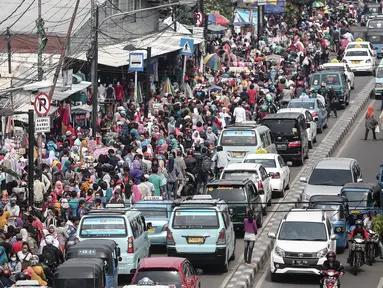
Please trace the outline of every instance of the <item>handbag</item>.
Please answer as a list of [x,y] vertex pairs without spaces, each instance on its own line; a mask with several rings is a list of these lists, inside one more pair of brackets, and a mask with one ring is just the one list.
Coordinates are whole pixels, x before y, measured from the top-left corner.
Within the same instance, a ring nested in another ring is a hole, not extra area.
[[26,259],[30,253],[28,252],[25,256],[22,261],[22,270],[23,270],[27,269],[30,264],[31,263],[27,260]]
[[255,235],[257,234],[250,232],[245,232],[244,237],[244,241],[255,241],[256,239]]
[[380,129],[379,125],[376,125],[375,128],[375,133],[380,133]]

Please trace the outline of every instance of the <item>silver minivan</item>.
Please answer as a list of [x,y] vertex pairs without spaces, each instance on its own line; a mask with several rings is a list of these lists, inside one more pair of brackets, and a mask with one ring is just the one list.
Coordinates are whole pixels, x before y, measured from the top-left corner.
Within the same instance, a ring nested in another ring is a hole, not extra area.
[[245,122],[235,124],[224,128],[219,138],[219,145],[223,147],[223,150],[227,152],[231,158],[231,163],[237,163],[242,162],[246,155],[256,153],[257,149],[262,148],[266,149],[270,153],[277,153],[276,147],[272,139],[271,133],[269,128],[263,125],[260,125],[253,121],[243,121]]

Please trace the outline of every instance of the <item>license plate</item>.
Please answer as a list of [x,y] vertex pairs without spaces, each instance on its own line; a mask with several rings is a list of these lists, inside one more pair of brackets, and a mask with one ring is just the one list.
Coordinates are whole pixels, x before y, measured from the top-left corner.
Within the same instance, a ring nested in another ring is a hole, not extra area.
[[352,210],[351,209],[350,214],[360,214],[360,210]]
[[244,157],[245,156],[245,152],[232,152],[232,156],[235,157]]
[[360,61],[351,61],[353,65],[354,64],[360,64]]
[[187,241],[188,241],[189,244],[203,244],[204,242],[204,238],[202,237],[189,237]]
[[293,260],[293,265],[300,266],[304,266],[308,265],[308,261],[304,260]]
[[148,228],[148,233],[154,233],[154,228],[150,228],[149,230]]
[[282,149],[286,150],[287,149],[287,145],[285,144],[277,144],[276,147],[278,149]]

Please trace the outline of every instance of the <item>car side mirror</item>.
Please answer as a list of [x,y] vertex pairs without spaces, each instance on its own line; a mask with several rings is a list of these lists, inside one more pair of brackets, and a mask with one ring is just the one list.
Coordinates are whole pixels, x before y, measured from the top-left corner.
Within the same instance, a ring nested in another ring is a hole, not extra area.
[[337,240],[338,239],[338,235],[334,234],[332,235],[331,235],[330,239],[333,240]]
[[305,123],[306,128],[310,128],[311,126],[312,125],[308,122]]
[[276,234],[274,233],[269,233],[268,232],[267,237],[271,239],[276,239]]
[[300,177],[299,180],[301,183],[307,183],[307,181],[306,177]]
[[202,275],[203,274],[203,270],[198,268],[197,267],[196,272],[198,275]]
[[379,174],[377,174],[376,177],[377,180],[379,180]]
[[233,209],[230,208],[229,211],[229,215],[233,216]]
[[319,121],[319,118],[316,118],[314,119],[316,123],[317,122]]
[[363,182],[363,179],[362,178],[358,178],[357,181],[357,183],[359,183]]
[[138,269],[131,269],[130,272],[130,274],[135,274],[137,270]]

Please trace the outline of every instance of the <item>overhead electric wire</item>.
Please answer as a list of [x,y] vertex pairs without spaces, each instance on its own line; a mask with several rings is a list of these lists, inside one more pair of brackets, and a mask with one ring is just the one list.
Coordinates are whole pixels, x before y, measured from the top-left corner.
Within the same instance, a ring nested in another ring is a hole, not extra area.
[[0,25],[2,24],[13,16],[17,11],[25,2],[27,0],[22,0],[20,3],[11,14],[1,21],[0,20]]

